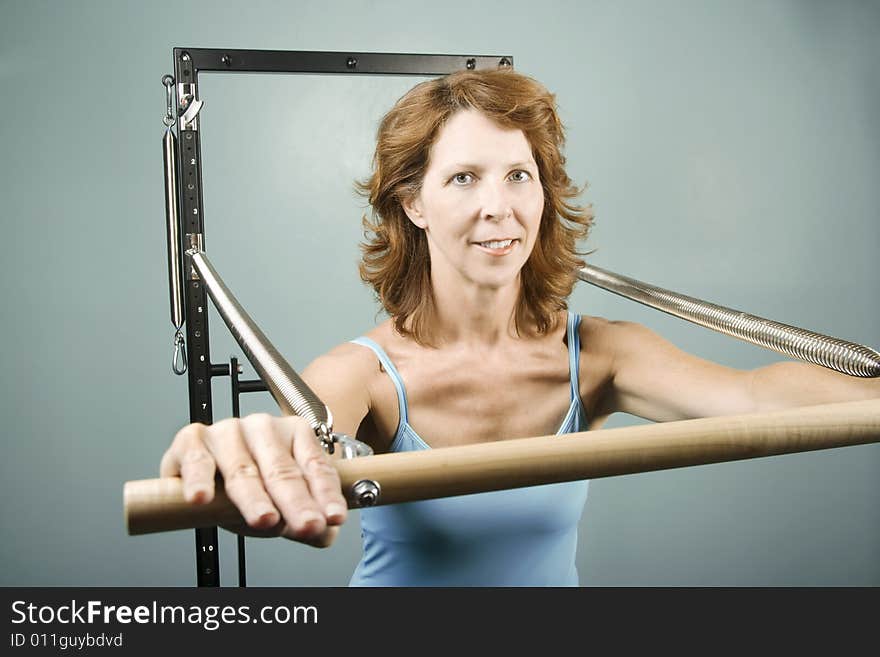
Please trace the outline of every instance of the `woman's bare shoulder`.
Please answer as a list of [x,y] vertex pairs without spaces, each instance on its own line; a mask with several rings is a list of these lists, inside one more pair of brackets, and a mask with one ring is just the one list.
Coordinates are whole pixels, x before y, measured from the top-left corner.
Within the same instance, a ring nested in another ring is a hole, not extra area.
[[[302,377],[315,393],[332,411],[334,418],[334,425],[337,430],[352,436],[358,435],[358,431],[373,405],[375,388],[381,387],[382,378],[379,361],[373,351],[366,347],[352,342],[346,342],[336,346],[313,360],[303,372]],[[366,335],[375,340],[376,332],[372,331]]]
[[625,330],[629,322],[608,319],[601,316],[581,315],[579,330],[582,348],[590,350],[611,350],[621,338],[621,332]]
[[[308,366],[306,371],[335,373],[344,372],[353,377],[368,377],[379,371],[378,361],[374,352],[369,348],[351,341],[347,341],[336,346],[313,360]],[[389,320],[375,327],[364,335],[386,350],[390,331],[388,329]]]
[[682,363],[689,355],[680,350],[653,330],[637,322],[626,320],[615,320],[594,316],[582,316],[580,331],[582,350],[587,352],[591,358],[604,357],[610,366],[618,373],[620,369],[629,363],[642,362],[655,362],[661,358]]
[[369,349],[360,345],[350,342],[337,345],[325,353],[315,358],[308,366],[305,371],[330,369],[329,370],[341,368],[350,373],[363,372],[370,369],[370,365],[376,360]]

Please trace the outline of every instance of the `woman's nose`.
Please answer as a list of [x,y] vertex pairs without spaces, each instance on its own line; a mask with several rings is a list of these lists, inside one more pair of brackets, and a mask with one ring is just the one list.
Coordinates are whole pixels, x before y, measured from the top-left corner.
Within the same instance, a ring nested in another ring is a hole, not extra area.
[[503,183],[495,183],[487,182],[483,187],[481,197],[481,218],[492,220],[500,220],[509,215],[512,211],[512,202],[508,191]]

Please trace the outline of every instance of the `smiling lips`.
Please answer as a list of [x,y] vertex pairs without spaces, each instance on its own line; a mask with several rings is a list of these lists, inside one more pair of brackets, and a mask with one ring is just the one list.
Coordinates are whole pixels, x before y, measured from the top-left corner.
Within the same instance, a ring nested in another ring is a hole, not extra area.
[[503,239],[499,240],[492,240],[474,243],[479,249],[491,255],[498,256],[506,255],[511,252],[518,241],[517,239]]

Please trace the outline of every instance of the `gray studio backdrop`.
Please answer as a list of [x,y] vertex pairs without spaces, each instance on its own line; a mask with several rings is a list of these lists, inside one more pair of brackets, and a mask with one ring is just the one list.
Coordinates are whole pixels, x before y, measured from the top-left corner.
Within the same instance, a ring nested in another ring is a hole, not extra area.
[[[518,68],[556,91],[569,136],[567,152],[572,178],[591,184],[584,197],[596,210],[592,263],[698,297],[862,343],[880,344],[876,183],[880,176],[879,5],[866,2],[483,2],[181,2],[0,1],[2,271],[3,336],[0,585],[194,585],[193,532],[127,537],[122,523],[122,482],[157,476],[160,456],[188,414],[185,378],[172,375],[160,144],[165,97],[160,83],[174,46],[417,53],[512,54]],[[378,307],[355,273],[364,203],[353,191],[352,181],[367,174],[377,120],[417,78],[205,75],[202,79],[206,247],[225,279],[295,368],[374,325]],[[594,481],[581,526],[578,563],[583,585],[880,585],[880,446],[867,446]],[[283,540],[247,540],[251,585],[345,585],[359,556],[358,513],[353,513],[336,546],[322,552]],[[642,322],[688,351],[730,366],[750,369],[782,358],[581,284],[570,304],[583,313]],[[211,349],[216,363],[240,353],[214,314]],[[221,531],[221,573],[225,586],[236,582],[234,537]],[[228,385],[215,381],[216,418],[230,414]],[[243,412],[274,410],[267,394],[244,398]],[[608,426],[642,422],[619,415]]]

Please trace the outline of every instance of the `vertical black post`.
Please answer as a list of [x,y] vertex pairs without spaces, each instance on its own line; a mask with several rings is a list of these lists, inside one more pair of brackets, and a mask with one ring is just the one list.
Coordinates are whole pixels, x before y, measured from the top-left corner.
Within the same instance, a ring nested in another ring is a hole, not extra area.
[[[212,424],[212,411],[207,294],[194,272],[190,257],[184,257],[184,301],[187,333],[190,421]],[[189,249],[194,240],[204,249],[204,230],[199,121],[197,116],[189,122],[184,119],[185,112],[181,110],[178,122],[179,137],[178,142],[179,181],[178,188],[181,199],[180,207],[184,250]],[[220,585],[218,538],[217,527],[195,529],[197,580],[198,587],[216,587]],[[188,53],[182,49],[174,49],[174,66],[178,100],[182,110],[198,99],[197,71]]]

